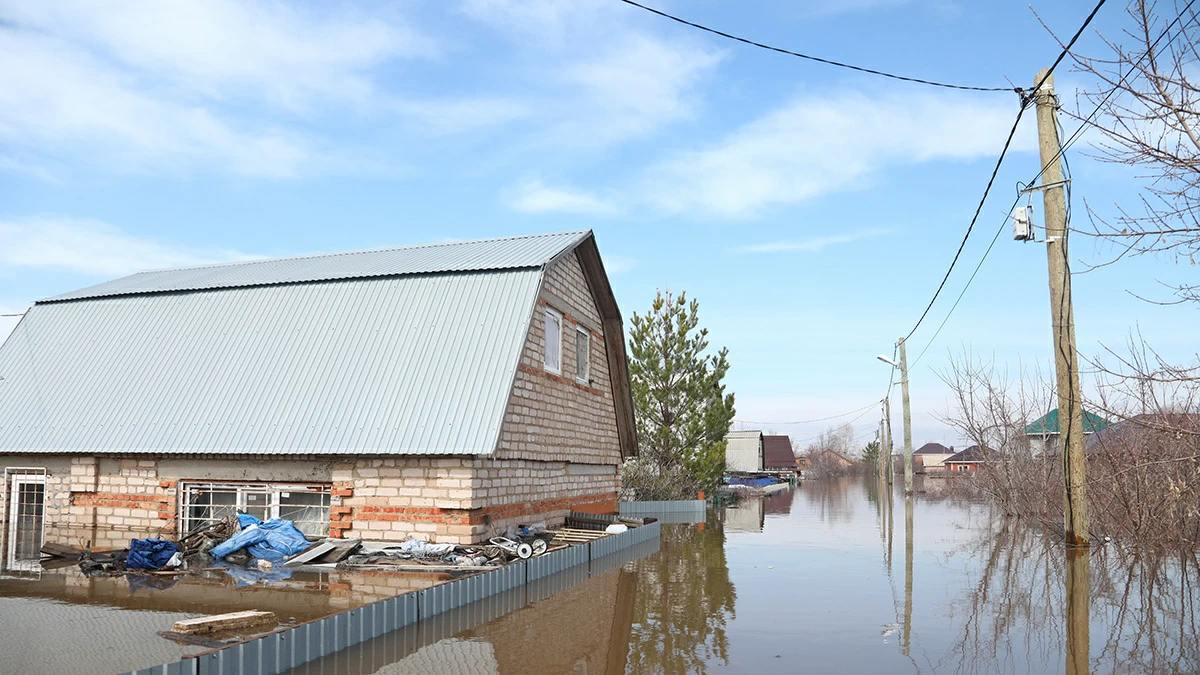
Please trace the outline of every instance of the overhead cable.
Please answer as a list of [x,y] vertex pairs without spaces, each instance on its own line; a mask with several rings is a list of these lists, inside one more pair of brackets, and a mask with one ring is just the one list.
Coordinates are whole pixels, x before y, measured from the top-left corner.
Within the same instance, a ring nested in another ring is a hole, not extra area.
[[[1021,89],[1021,105],[1003,146],[972,217],[947,270],[919,318],[906,335],[905,340],[911,337],[918,329],[926,317],[945,286],[965,246],[980,215],[1025,111],[1032,100],[1032,94],[1027,97]],[[1037,83],[1032,91],[1036,92],[1043,85],[1086,29],[1106,1],[1099,0],[1087,17],[1061,51],[1045,74]]]
[[949,89],[986,92],[1013,91],[1013,87],[985,87],[950,83],[897,74],[803,53],[770,45],[706,26],[665,12],[632,0],[619,0],[624,3],[686,26],[754,47],[823,64],[896,80]]

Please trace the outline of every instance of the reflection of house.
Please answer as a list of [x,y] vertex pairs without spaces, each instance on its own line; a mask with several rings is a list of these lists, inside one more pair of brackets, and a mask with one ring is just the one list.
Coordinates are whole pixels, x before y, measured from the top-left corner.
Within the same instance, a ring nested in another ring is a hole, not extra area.
[[913,453],[915,471],[919,473],[939,473],[945,470],[943,463],[946,459],[955,454],[953,447],[947,447],[937,442],[931,442],[923,445]]
[[977,445],[972,445],[964,450],[955,454],[944,460],[943,464],[946,472],[953,473],[972,473],[977,472],[980,466],[987,461],[986,452]]
[[764,498],[746,497],[725,508],[724,513],[724,529],[728,532],[751,532],[755,533],[762,532],[764,523]]
[[732,472],[755,472],[762,471],[764,467],[763,456],[763,435],[760,431],[755,430],[751,431],[730,431],[726,437],[726,449],[725,470]]
[[311,534],[398,540],[413,535],[460,543],[478,541],[514,522],[560,522],[572,508],[615,508],[621,460],[637,452],[621,317],[591,232],[576,232],[140,273],[36,302],[0,349],[0,461],[16,503],[14,535],[36,559],[44,516],[46,538],[58,543],[122,546],[131,538],[187,530],[240,509],[259,515],[292,519]]
[[[1054,453],[1059,450],[1059,435],[1060,431],[1059,410],[1055,408],[1042,417],[1026,426],[1025,435],[1029,438],[1031,451],[1035,454]],[[1095,414],[1084,410],[1083,417],[1084,438],[1109,426],[1109,422]]]
[[785,435],[763,435],[763,454],[764,468],[769,471],[796,471],[796,462],[789,437]]

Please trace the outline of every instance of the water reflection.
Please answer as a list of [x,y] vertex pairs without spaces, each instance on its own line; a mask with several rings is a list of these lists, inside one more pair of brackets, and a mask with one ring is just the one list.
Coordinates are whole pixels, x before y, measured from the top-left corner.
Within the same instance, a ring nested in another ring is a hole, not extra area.
[[[660,549],[591,566],[432,620],[305,668],[308,673],[498,672],[503,673],[773,673],[804,672],[1055,673],[1200,672],[1200,564],[1195,553],[1159,555],[1107,545],[1089,551],[1066,551],[1060,537],[992,513],[987,506],[919,492],[910,496],[871,477],[807,482],[793,491],[765,498],[747,498],[709,514],[704,523],[664,525]],[[60,588],[61,579],[24,586],[21,599],[116,603],[106,582],[89,582],[85,590]],[[373,577],[323,579],[322,606],[387,591]],[[202,594],[211,605],[247,598],[240,590],[182,584],[167,595]],[[272,595],[256,590],[252,603],[273,607]],[[136,592],[130,602],[148,602],[163,591]]]
[[[633,563],[637,587],[634,603],[634,624],[629,643],[626,673],[693,673],[706,671],[708,664],[729,664],[730,647],[726,625],[735,618],[736,591],[730,577],[725,552],[725,534],[720,522],[711,517],[704,526],[663,528],[660,554]],[[756,498],[742,501],[762,501]]]

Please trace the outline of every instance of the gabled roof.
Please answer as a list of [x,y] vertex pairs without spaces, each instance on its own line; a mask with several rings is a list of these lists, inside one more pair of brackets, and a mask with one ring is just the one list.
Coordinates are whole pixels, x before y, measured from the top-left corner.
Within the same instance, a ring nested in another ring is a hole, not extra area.
[[[1058,407],[1026,426],[1024,434],[1032,436],[1053,435],[1059,434],[1060,427]],[[1085,434],[1094,433],[1103,429],[1110,424],[1107,420],[1085,410],[1083,414],[1083,424]]]
[[796,463],[789,436],[783,435],[763,435],[763,463],[765,469],[778,468],[794,468]]
[[986,461],[986,456],[984,451],[977,445],[972,445],[946,459],[944,463],[955,463],[978,462]]
[[34,304],[0,348],[0,452],[175,454],[491,454],[494,450],[546,266],[575,250],[602,316],[623,453],[637,452],[621,320],[591,233],[584,232],[192,268],[134,275]]
[[914,452],[914,454],[953,454],[953,450],[939,443],[931,442],[923,445]]

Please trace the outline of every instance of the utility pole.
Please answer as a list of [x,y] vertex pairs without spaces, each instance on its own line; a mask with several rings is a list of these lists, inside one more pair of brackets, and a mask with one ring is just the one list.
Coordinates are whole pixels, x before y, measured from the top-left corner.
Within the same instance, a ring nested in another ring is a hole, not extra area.
[[912,440],[911,417],[909,391],[909,381],[907,364],[905,338],[900,338],[898,342],[899,358],[899,363],[901,378],[902,404],[904,428],[904,486],[905,494],[911,494],[913,490],[913,481]]
[[1060,432],[1064,474],[1064,525],[1067,544],[1071,546],[1088,546],[1082,396],[1078,367],[1068,253],[1068,233],[1066,221],[1065,185],[1060,158],[1061,146],[1057,131],[1057,98],[1054,93],[1053,80],[1045,68],[1037,73],[1034,85],[1046,80],[1034,94],[1036,110],[1040,159],[1043,167],[1042,183],[1049,278],[1049,286]]

